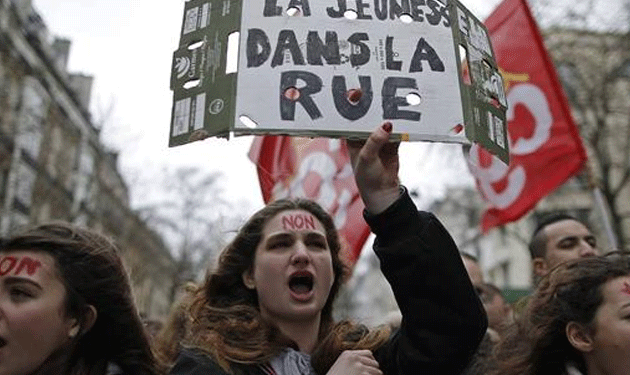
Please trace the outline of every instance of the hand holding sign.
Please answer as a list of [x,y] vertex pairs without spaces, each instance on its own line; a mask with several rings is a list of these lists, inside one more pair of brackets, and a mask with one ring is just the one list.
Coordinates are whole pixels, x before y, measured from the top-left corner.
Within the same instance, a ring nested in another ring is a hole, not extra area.
[[398,174],[399,169],[398,142],[392,143],[388,141],[393,128],[391,123],[387,122],[372,132],[366,142],[352,141],[347,141],[348,149],[355,175],[355,179],[362,199],[368,211],[373,214],[377,214],[383,211],[400,197],[400,186]]

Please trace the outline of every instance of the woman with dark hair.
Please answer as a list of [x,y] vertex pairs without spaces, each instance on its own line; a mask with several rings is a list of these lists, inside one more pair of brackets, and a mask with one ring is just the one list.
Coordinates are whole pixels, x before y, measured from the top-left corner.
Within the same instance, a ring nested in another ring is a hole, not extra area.
[[55,223],[36,227],[0,242],[0,375],[32,375],[47,374],[80,375],[103,375],[107,374],[148,375],[156,374],[153,356],[140,319],[135,307],[128,278],[115,245],[106,238],[92,231],[61,223]]
[[531,298],[525,311],[503,336],[495,353],[496,363],[495,375],[539,375],[543,374],[558,375],[630,375],[630,253],[617,252],[601,257],[582,258],[559,265],[543,278]]
[[468,278],[457,249],[451,238],[434,216],[417,210],[405,189],[398,184],[398,143],[388,143],[392,125],[388,122],[375,131],[364,144],[350,143],[349,148],[359,190],[366,207],[365,218],[377,236],[374,248],[381,262],[381,268],[391,285],[402,313],[401,327],[394,332],[386,328],[370,331],[364,326],[345,321],[334,322],[332,312],[333,302],[346,275],[346,270],[341,259],[341,243],[332,218],[316,203],[304,199],[282,200],[271,203],[252,216],[220,256],[217,269],[207,275],[205,282],[193,293],[188,331],[182,343],[183,349],[171,370],[171,375],[248,374],[303,375],[318,374],[390,374],[458,374],[465,366],[485,332],[486,324],[483,308]]

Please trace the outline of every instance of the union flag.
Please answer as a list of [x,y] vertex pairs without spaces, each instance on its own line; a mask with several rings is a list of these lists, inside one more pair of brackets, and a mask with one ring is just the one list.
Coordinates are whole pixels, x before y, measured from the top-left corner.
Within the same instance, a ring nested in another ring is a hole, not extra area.
[[537,25],[525,0],[504,0],[485,21],[490,34],[493,48],[505,82],[509,108],[507,113],[510,156],[510,164],[506,165],[478,146],[471,147],[468,161],[478,188],[487,203],[487,207],[482,217],[482,229],[485,233],[490,229],[518,219],[534,207],[538,201],[550,193],[583,168],[587,157],[579,133],[570,113],[570,109],[551,59],[547,52]]

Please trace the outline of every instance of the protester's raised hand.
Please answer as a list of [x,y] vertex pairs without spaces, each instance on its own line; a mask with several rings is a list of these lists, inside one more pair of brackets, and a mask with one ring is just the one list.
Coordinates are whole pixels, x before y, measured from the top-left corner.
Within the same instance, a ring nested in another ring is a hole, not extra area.
[[347,350],[342,352],[326,375],[381,375],[383,374],[379,367],[378,363],[373,356],[372,352],[369,350]]
[[398,176],[399,166],[398,148],[400,142],[390,142],[389,137],[393,127],[390,122],[386,122],[372,132],[367,141],[357,141],[347,140],[347,144],[359,192],[368,212],[375,214],[381,213],[395,201],[397,200],[400,194],[400,184]]

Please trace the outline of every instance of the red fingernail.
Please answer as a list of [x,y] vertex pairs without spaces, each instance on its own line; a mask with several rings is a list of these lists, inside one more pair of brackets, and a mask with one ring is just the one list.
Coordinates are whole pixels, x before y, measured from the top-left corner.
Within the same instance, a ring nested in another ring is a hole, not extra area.
[[388,133],[392,132],[393,126],[391,122],[387,122],[382,125],[382,129]]

